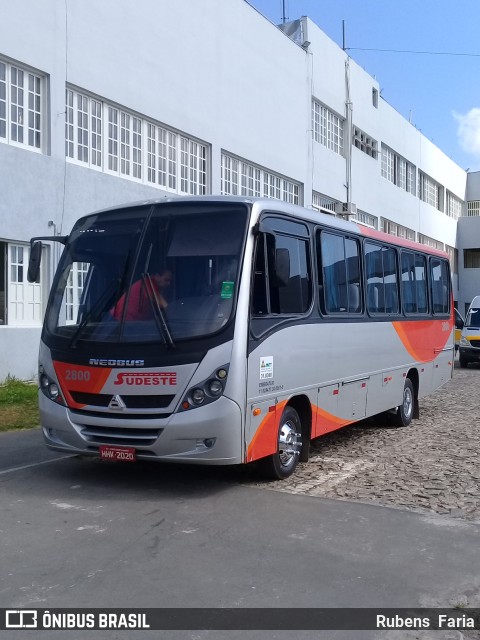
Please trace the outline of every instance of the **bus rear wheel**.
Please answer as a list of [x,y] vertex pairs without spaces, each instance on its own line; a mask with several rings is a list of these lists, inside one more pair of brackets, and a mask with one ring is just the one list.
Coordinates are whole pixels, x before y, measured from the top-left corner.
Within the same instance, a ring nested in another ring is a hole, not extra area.
[[293,474],[298,464],[302,447],[302,427],[300,418],[296,410],[292,407],[286,407],[282,415],[279,426],[277,440],[277,452],[271,456],[261,461],[263,474],[267,477],[273,479],[283,479],[287,478]]
[[392,424],[397,427],[406,427],[412,422],[415,405],[415,395],[413,385],[410,379],[406,378],[405,382],[402,400],[402,404],[397,409],[396,414],[392,416]]

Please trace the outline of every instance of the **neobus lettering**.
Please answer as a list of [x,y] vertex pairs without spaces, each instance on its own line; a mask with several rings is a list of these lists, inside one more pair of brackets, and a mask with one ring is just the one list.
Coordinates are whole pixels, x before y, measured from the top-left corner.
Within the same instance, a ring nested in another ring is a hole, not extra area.
[[144,366],[144,360],[117,359],[103,359],[91,358],[89,360],[89,364],[95,366],[123,367],[139,367]]

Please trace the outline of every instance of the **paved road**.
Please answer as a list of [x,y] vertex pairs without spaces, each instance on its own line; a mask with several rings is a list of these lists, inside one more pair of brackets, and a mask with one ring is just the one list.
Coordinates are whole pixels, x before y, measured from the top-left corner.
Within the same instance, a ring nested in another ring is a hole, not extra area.
[[[150,464],[120,465],[63,457],[44,449],[38,430],[0,435],[0,607],[331,607],[378,607],[461,606],[480,607],[480,524],[477,513],[460,493],[457,511],[440,514],[432,501],[426,506],[404,500],[423,482],[415,474],[426,478],[447,466],[453,475],[445,492],[453,496],[478,473],[478,458],[470,457],[462,467],[461,456],[471,450],[460,436],[468,422],[469,411],[453,410],[454,424],[445,418],[445,410],[460,393],[469,396],[478,386],[480,368],[456,372],[455,380],[425,403],[421,420],[405,431],[363,426],[331,437],[330,443],[317,444],[313,462],[302,466],[299,480],[255,486],[250,470],[169,466]],[[436,632],[214,632],[205,630],[192,632],[90,632],[55,632],[55,637],[67,640],[155,638],[171,640],[303,638],[329,640],[434,640],[478,638],[476,633],[454,631]],[[361,495],[359,487],[369,487],[377,472],[381,488]],[[354,448],[367,464],[353,466],[345,477],[339,477],[356,458]],[[398,485],[396,503],[385,489],[389,483]],[[24,640],[21,632],[6,632],[1,638]],[[47,632],[30,632],[28,638],[47,638]],[[328,490],[341,500],[317,497]],[[303,491],[315,495],[301,495],[304,473],[309,479]],[[478,444],[478,432],[470,428],[469,436]],[[422,486],[430,501],[434,490]],[[409,451],[408,461],[399,460]],[[383,507],[384,502],[400,508]]]

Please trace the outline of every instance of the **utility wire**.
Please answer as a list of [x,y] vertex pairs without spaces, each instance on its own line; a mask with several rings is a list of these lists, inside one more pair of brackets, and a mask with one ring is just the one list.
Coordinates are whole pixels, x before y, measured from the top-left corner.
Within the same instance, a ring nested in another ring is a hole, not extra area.
[[345,46],[345,50],[354,51],[364,51],[381,52],[385,52],[407,54],[425,55],[448,56],[478,57],[480,57],[480,53],[472,53],[450,52],[421,51],[409,50],[384,49],[376,48],[347,47]]

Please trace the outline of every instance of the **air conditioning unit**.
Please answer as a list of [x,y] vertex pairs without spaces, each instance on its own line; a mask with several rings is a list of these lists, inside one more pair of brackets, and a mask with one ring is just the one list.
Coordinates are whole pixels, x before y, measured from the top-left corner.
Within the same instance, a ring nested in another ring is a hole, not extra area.
[[342,216],[355,216],[357,213],[357,207],[355,203],[349,202],[344,203],[335,203],[335,213]]

